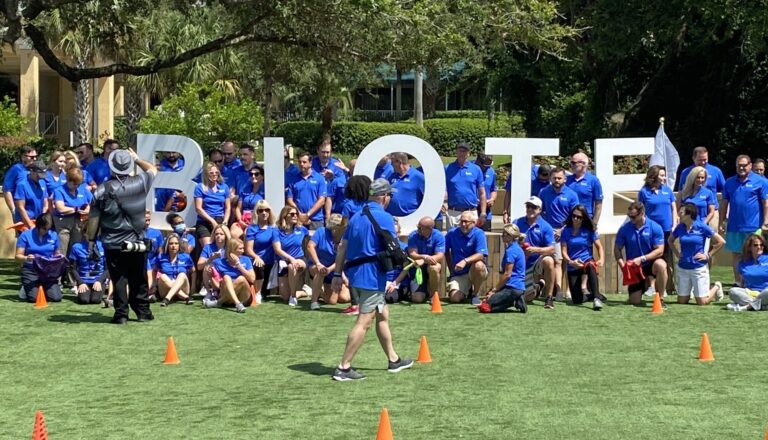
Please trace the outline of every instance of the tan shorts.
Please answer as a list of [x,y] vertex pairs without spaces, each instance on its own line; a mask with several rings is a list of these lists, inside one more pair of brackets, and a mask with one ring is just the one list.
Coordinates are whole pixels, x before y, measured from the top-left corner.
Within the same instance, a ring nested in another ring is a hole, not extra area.
[[[470,279],[469,272],[462,275],[458,275],[451,277],[451,280],[447,284],[446,288],[449,293],[455,290],[462,292],[463,294],[468,295],[471,289],[472,285]],[[488,267],[484,263],[484,271],[486,277],[488,274]],[[479,294],[476,291],[475,294]]]

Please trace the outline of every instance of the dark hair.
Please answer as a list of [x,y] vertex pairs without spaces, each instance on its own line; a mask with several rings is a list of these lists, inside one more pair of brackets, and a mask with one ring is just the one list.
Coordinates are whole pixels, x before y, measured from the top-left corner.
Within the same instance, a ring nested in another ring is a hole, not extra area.
[[702,146],[698,146],[694,148],[692,152],[692,156],[695,158],[698,154],[703,153],[708,153],[708,151],[706,147]]
[[262,166],[258,165],[254,165],[249,172],[249,173],[253,171],[254,170],[259,170],[261,173],[263,177],[264,174],[264,169]]
[[569,227],[573,227],[573,219],[572,217],[575,212],[581,213],[582,217],[582,225],[581,227],[593,232],[595,231],[595,227],[593,222],[587,211],[585,206],[582,204],[577,204],[571,211],[567,219],[566,218],[565,226]]
[[166,216],[166,221],[169,225],[173,226],[173,221],[177,219],[175,218],[182,218],[183,221],[183,218],[178,213],[172,212]]
[[50,212],[39,214],[35,221],[35,227],[40,227],[49,228],[49,229],[53,227],[53,218]]
[[22,157],[32,152],[36,152],[36,148],[34,146],[28,145],[26,145],[22,147],[21,146],[20,157]]
[[634,210],[638,212],[638,214],[643,215],[645,212],[645,207],[643,203],[636,201],[631,203],[628,207],[628,210]]
[[94,148],[93,145],[89,143],[85,142],[78,145],[77,148],[78,148],[82,146],[87,147],[85,148],[93,152]]
[[763,245],[763,252],[767,251],[766,250],[765,245],[765,240],[761,235],[749,234],[743,243],[742,248],[741,261],[745,262],[751,259],[751,253],[749,252],[751,245],[753,241],[760,241]]
[[553,168],[552,168],[550,172],[550,177],[552,174],[556,174],[561,173],[565,174],[565,169],[561,167],[557,166]]
[[761,158],[757,158],[753,160],[753,165],[756,165],[760,163],[765,163],[765,160]]
[[214,154],[218,154],[222,156],[223,156],[223,154],[222,150],[218,148],[215,148],[211,150],[208,155],[208,158],[211,158]]
[[356,175],[349,179],[345,188],[344,193],[346,198],[359,202],[368,200],[369,194],[369,189],[371,184],[371,180],[368,176],[360,175]]
[[118,144],[119,146],[119,142],[116,140],[112,139],[108,139],[104,141],[103,146],[105,147],[108,145],[114,144]]
[[240,145],[239,149],[242,150],[247,150],[254,154],[255,150],[254,146],[248,143],[244,143]]
[[696,205],[692,203],[685,203],[682,207],[683,213],[688,216],[695,220],[698,218],[698,209]]
[[667,171],[665,167],[661,165],[654,165],[649,168],[646,174],[645,181],[645,185],[652,189],[656,185],[661,186],[661,182],[659,176],[661,170]]
[[309,160],[310,161],[312,160],[312,156],[310,153],[306,152],[300,152],[295,158],[300,160],[300,159],[306,156]]

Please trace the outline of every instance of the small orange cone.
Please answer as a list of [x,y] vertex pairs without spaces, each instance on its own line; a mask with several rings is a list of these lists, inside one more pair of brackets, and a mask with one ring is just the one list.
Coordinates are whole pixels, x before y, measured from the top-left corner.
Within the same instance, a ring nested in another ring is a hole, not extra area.
[[436,291],[435,291],[432,297],[431,304],[431,312],[437,314],[439,314],[443,312],[438,292]]
[[702,361],[714,361],[714,358],[707,333],[704,333],[702,337],[700,349],[699,360]]
[[661,302],[660,294],[657,292],[654,296],[652,308],[651,310],[653,314],[662,314],[664,311],[662,307]]
[[432,362],[432,361],[426,337],[422,335],[420,346],[419,353],[416,361],[420,363],[428,363]]
[[175,346],[175,343],[173,337],[169,337],[168,339],[166,353],[164,363],[166,365],[176,365],[180,363]]
[[251,297],[251,302],[250,307],[253,308],[257,307],[256,296],[256,294],[255,289],[253,285],[250,285]]
[[48,435],[44,419],[42,412],[38,410],[35,414],[35,421],[32,436],[32,440],[48,440]]
[[46,297],[42,286],[39,286],[38,290],[34,307],[37,309],[40,309],[48,307],[48,305]]
[[376,436],[376,440],[393,440],[393,436],[391,428],[389,416],[387,408],[383,408],[380,414],[380,419],[378,428]]

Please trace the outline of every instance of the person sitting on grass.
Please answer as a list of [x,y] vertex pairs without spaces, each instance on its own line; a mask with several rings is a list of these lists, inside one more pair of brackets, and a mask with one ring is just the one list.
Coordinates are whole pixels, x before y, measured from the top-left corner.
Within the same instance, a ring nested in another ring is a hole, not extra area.
[[97,238],[91,250],[87,238],[87,228],[88,222],[84,222],[82,226],[82,233],[81,240],[72,244],[68,257],[71,265],[71,272],[75,282],[75,288],[79,304],[97,304],[102,301],[104,293],[108,290],[109,280],[109,274],[107,270],[104,249],[101,240]]
[[336,253],[346,226],[341,214],[335,213],[329,216],[326,227],[317,228],[307,244],[307,252],[309,256],[309,272],[312,279],[312,294],[310,306],[310,310],[319,310],[319,301],[321,293],[326,304],[334,305],[340,302],[345,303],[350,301],[350,296],[347,279],[338,293],[331,290],[332,275],[335,270]]
[[[520,246],[525,240],[525,235],[521,233],[516,224],[508,224],[503,227],[502,238],[505,245],[505,251],[503,255],[500,270],[501,274],[495,286],[488,290],[485,301],[478,308],[481,313],[492,313],[504,311],[514,306],[520,313],[527,313],[527,305],[525,299],[525,276],[526,266],[524,252]],[[540,284],[536,284],[540,289]]]
[[446,234],[446,261],[450,262],[449,267],[452,275],[447,285],[450,303],[460,303],[466,298],[472,297],[472,304],[476,306],[480,304],[480,289],[488,274],[488,270],[485,262],[488,252],[486,237],[482,229],[475,227],[478,219],[477,211],[469,210],[461,213],[459,217],[459,226],[452,229]]
[[[561,234],[561,246],[563,258],[567,265],[567,273],[573,304],[582,304],[585,299],[585,293],[581,281],[582,277],[586,275],[589,288],[589,292],[585,300],[593,302],[593,310],[600,311],[607,298],[599,292],[598,273],[598,268],[604,265],[604,251],[594,224],[584,205],[580,204],[573,208],[569,217],[566,222]],[[593,246],[597,251],[597,259],[593,255]]]
[[445,236],[435,229],[435,221],[430,217],[422,217],[417,226],[417,230],[412,232],[408,239],[408,255],[422,271],[422,283],[411,294],[411,303],[423,303],[439,289],[443,261],[445,252]]
[[[668,243],[678,260],[678,266],[676,272],[677,278],[678,304],[688,304],[692,291],[697,305],[705,305],[714,300],[719,301],[723,298],[722,284],[718,282],[710,289],[710,275],[708,266],[715,254],[722,248],[725,243],[724,239],[709,226],[701,217],[701,210],[694,203],[685,203],[678,214],[681,220],[668,239]],[[674,246],[676,240],[680,240],[680,249]],[[707,251],[709,242],[711,242],[711,250]]]
[[218,299],[208,298],[204,299],[203,303],[205,307],[215,307],[227,305],[233,305],[238,313],[244,313],[253,300],[251,293],[251,286],[256,278],[251,259],[244,255],[244,245],[242,240],[233,238],[228,242],[225,257],[214,260],[213,265],[214,273],[212,279],[212,285],[220,291]]
[[275,255],[273,241],[274,234],[276,229],[274,225],[275,219],[270,206],[266,200],[259,200],[254,207],[254,213],[251,226],[250,224],[246,230],[245,237],[246,254],[252,258],[256,277],[254,284],[257,303],[261,303],[263,298],[267,296],[269,291],[269,279],[273,269],[275,261]]
[[545,309],[554,309],[554,300],[553,295],[556,275],[554,255],[556,243],[554,237],[554,230],[548,222],[541,217],[542,201],[536,196],[531,196],[525,203],[526,215],[514,220],[519,229],[526,237],[526,242],[523,247],[526,258],[526,285],[533,284],[544,284]]
[[754,310],[758,311],[768,309],[768,257],[765,253],[765,239],[760,235],[749,235],[744,242],[741,252],[741,259],[738,264],[737,268],[742,280],[742,287],[732,287],[729,291],[729,297],[733,303],[727,305],[728,310],[739,312]]
[[193,270],[194,264],[189,254],[180,250],[182,241],[176,233],[170,233],[167,238],[163,250],[156,262],[158,289],[158,293],[161,300],[160,307],[167,307],[173,299],[178,298],[189,304],[193,303],[190,290],[190,279],[189,272]]
[[196,268],[198,272],[202,273],[202,288],[200,294],[205,297],[210,292],[214,289],[211,284],[211,273],[212,275],[211,265],[215,259],[225,256],[226,250],[226,245],[231,236],[229,229],[226,225],[218,225],[212,230],[213,241],[202,248],[200,257],[197,262]]
[[15,260],[23,263],[21,271],[21,281],[28,302],[35,302],[38,288],[42,285],[47,301],[58,302],[63,298],[58,278],[54,277],[42,277],[34,265],[35,260],[42,258],[51,258],[60,254],[60,243],[57,233],[52,229],[53,222],[51,213],[44,213],[37,216],[34,227],[21,233],[16,242]]
[[[410,297],[410,270],[405,270],[401,267],[395,267],[386,273],[387,281],[387,286],[385,290],[385,301],[390,304],[403,300],[408,300]],[[398,218],[393,216],[393,219],[397,236],[399,237],[401,233],[401,228]],[[407,256],[408,245],[398,239],[398,244],[403,251]]]
[[281,211],[278,221],[278,227],[273,236],[273,247],[275,255],[281,259],[280,263],[288,266],[279,271],[279,293],[283,300],[288,302],[289,306],[293,307],[297,306],[297,292],[302,287],[306,263],[304,259],[303,243],[309,232],[306,227],[299,225],[298,221],[299,211],[294,207],[286,205]]

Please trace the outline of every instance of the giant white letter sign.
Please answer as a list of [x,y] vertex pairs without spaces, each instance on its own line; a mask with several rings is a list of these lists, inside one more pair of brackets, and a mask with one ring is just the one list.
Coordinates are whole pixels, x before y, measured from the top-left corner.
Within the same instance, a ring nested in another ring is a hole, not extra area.
[[511,183],[510,206],[505,208],[509,210],[510,218],[515,219],[525,215],[524,203],[530,197],[531,185],[531,166],[533,156],[559,156],[559,139],[547,138],[485,138],[485,153],[494,156],[499,155],[512,156],[510,168]]
[[273,215],[277,218],[285,203],[285,188],[284,155],[284,138],[269,138],[264,138],[264,168],[265,198],[272,210]]
[[600,180],[605,191],[599,229],[600,234],[615,234],[626,218],[626,214],[614,215],[614,193],[625,191],[638,191],[644,184],[644,174],[633,174],[615,175],[613,171],[614,157],[629,155],[651,155],[654,151],[654,138],[613,138],[609,139],[595,139],[595,174]]
[[159,171],[147,196],[146,206],[152,213],[151,226],[160,229],[170,229],[165,220],[166,213],[154,212],[154,188],[171,188],[178,189],[184,192],[188,199],[187,207],[179,213],[185,220],[186,224],[191,225],[195,224],[197,215],[194,206],[193,196],[196,183],[193,180],[201,169],[203,161],[203,153],[198,143],[188,137],[176,135],[137,134],[137,153],[139,157],[151,163],[155,163],[155,153],[161,151],[171,151],[180,153],[184,159],[184,168],[178,172],[167,172]]
[[355,175],[364,175],[373,178],[376,166],[382,157],[395,152],[405,152],[416,158],[420,163],[423,169],[425,177],[424,199],[416,211],[407,216],[400,218],[401,233],[406,234],[416,229],[419,219],[426,216],[434,218],[441,208],[446,187],[444,166],[438,154],[430,144],[420,138],[410,135],[388,135],[376,139],[365,147],[359,156],[355,169]]

